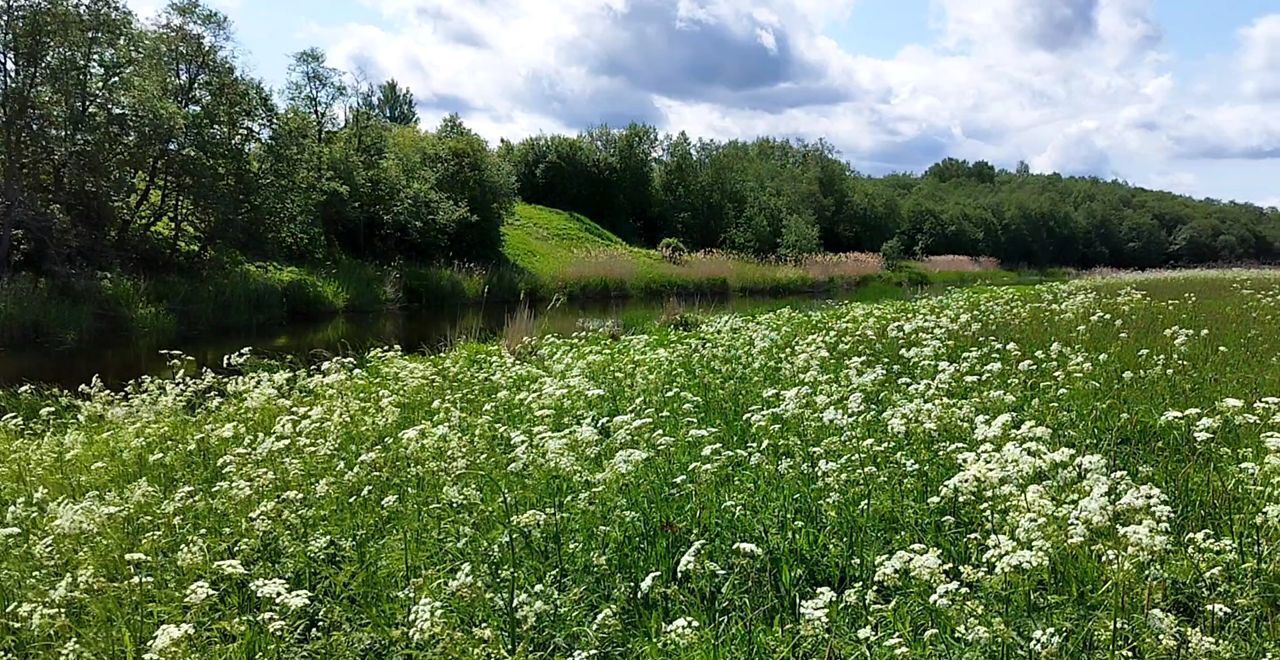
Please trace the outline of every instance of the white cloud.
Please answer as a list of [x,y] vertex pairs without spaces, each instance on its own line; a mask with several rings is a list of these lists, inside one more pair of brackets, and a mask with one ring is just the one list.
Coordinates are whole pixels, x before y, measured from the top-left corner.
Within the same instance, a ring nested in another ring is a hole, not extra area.
[[1170,135],[1180,154],[1190,157],[1207,158],[1270,159],[1280,157],[1280,106],[1254,103],[1229,103],[1212,107],[1192,109],[1182,114],[1170,129]]
[[377,75],[392,75],[413,87],[428,110],[459,110],[510,135],[528,130],[527,120],[540,116],[539,128],[554,130],[602,122],[614,124],[635,120],[664,123],[658,104],[667,99],[777,112],[797,106],[835,103],[858,90],[847,81],[835,81],[822,58],[817,28],[826,18],[840,14],[848,3],[791,2],[787,0],[744,7],[740,3],[655,0],[573,0],[548,4],[537,0],[495,0],[483,3],[457,3],[446,0],[366,0],[383,14],[389,27],[347,26],[329,31],[330,51],[336,62]]
[[865,57],[849,51],[822,33],[826,23],[848,17],[853,0],[564,0],[556,2],[537,0],[362,0],[383,14],[382,25],[346,25],[321,33],[335,62],[376,76],[394,76],[414,88],[426,116],[455,110],[487,137],[518,137],[542,131],[574,131],[594,123],[653,122],[663,129],[721,138],[773,135],[829,138],[856,166],[872,171],[919,169],[946,155],[987,159],[1008,166],[1021,159],[1043,169],[1165,182],[1185,190],[1197,182],[1155,173],[1177,171],[1177,159],[1270,158],[1280,153],[1280,93],[1280,15],[1260,19],[1240,32],[1240,76],[1234,81],[1210,81],[1214,96],[1198,94],[1196,82],[1175,77],[1148,0],[933,0],[939,41],[907,46],[890,58]]
[[1266,99],[1280,97],[1280,14],[1272,14],[1258,19],[1239,33],[1241,44],[1241,65],[1244,75],[1243,83],[1244,91],[1252,97]]
[[1029,48],[1047,51],[1056,51],[1075,47],[1095,37],[1097,33],[1099,0],[991,0],[987,2],[974,2],[970,0],[939,0],[946,16],[946,33],[949,46],[1002,52],[1019,51]]
[[1110,158],[1100,125],[1097,121],[1087,120],[1070,127],[1052,140],[1043,152],[1031,159],[1030,164],[1034,170],[1047,173],[1056,172],[1068,175],[1110,177],[1114,175]]

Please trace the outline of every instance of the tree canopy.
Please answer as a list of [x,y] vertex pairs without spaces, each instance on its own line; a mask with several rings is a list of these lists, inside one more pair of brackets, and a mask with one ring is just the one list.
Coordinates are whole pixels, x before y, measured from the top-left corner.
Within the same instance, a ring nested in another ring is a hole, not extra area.
[[228,17],[196,0],[175,0],[150,21],[142,22],[119,0],[0,0],[0,274],[22,269],[52,276],[117,269],[153,271],[233,260],[320,261],[349,256],[372,261],[475,262],[501,258],[501,226],[516,198],[585,214],[632,243],[656,247],[666,238],[692,249],[722,249],[763,257],[791,258],[818,251],[878,251],[888,244],[895,255],[963,254],[993,256],[1009,264],[1136,267],[1280,258],[1280,212],[1248,204],[1194,199],[1099,179],[1033,174],[1023,162],[1013,171],[948,157],[920,174],[869,177],[853,170],[828,143],[768,138],[721,141],[660,133],[653,125],[595,126],[575,135],[538,135],[492,147],[453,114],[424,131],[413,92],[393,79],[372,85],[339,69],[317,47],[295,53],[283,89],[272,91],[243,67]]

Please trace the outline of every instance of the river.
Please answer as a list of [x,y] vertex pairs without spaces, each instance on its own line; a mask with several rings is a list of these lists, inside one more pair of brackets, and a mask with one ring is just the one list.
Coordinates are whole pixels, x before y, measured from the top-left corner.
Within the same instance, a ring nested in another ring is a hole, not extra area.
[[[832,299],[823,297],[762,298],[745,297],[701,298],[660,301],[640,300],[581,301],[548,305],[520,306],[471,305],[371,314],[346,314],[320,321],[301,322],[212,334],[193,334],[159,344],[106,338],[92,344],[66,350],[37,346],[0,350],[0,387],[29,383],[74,388],[98,376],[109,386],[117,387],[143,375],[167,374],[169,357],[160,351],[177,350],[194,359],[193,367],[219,367],[224,356],[249,346],[257,354],[309,363],[335,356],[361,353],[375,347],[397,345],[410,352],[436,352],[461,339],[491,340],[503,333],[512,319],[525,309],[534,317],[538,334],[572,332],[586,324],[614,321],[627,328],[644,324],[676,309],[704,315],[776,308],[786,306],[813,306]],[[860,297],[857,291],[841,298]]]

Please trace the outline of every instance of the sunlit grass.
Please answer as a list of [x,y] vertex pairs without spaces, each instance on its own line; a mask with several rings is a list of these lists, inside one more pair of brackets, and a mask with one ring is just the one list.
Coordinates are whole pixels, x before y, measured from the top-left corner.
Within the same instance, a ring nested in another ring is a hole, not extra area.
[[122,394],[91,387],[79,395],[13,390],[0,397],[0,503],[0,651],[19,658],[77,652],[90,657],[393,657],[1043,657],[1262,658],[1280,648],[1280,333],[1280,275],[1242,272],[1134,277],[1021,287],[960,289],[923,299],[692,319],[675,307],[643,335],[603,327],[569,336],[521,337],[420,358],[383,350],[306,370],[230,359],[240,374],[142,380]]

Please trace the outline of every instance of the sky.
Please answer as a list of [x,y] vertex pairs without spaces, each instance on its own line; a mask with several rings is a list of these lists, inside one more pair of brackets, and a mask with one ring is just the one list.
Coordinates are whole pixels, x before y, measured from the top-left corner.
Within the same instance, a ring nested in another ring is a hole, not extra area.
[[[985,159],[1008,169],[1025,160],[1035,170],[1099,176],[1190,195],[1280,206],[1280,0],[207,0],[235,21],[244,63],[273,88],[284,84],[289,54],[313,45],[326,49],[333,64],[375,80],[394,77],[414,90],[425,125],[452,111],[490,140],[640,121],[699,137],[727,139],[766,135],[829,140],[859,172],[921,171],[943,157]],[[162,0],[128,0],[141,15],[153,15]]]

